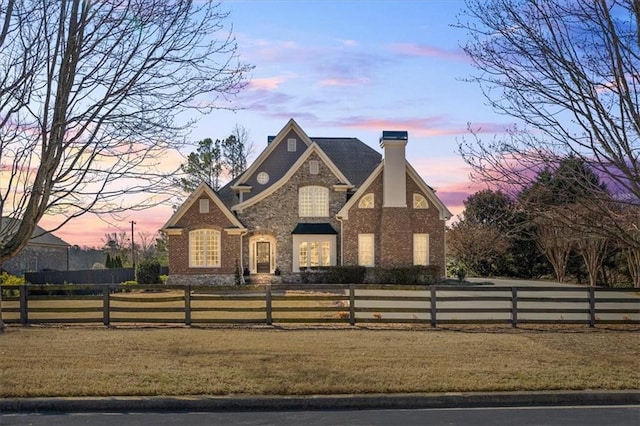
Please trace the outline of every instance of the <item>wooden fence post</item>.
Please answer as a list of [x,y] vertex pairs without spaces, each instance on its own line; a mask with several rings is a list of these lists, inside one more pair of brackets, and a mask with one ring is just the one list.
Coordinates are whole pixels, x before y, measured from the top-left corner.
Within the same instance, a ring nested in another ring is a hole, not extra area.
[[518,306],[517,287],[511,287],[511,324],[513,328],[516,328],[518,323],[518,313],[517,308]]
[[272,325],[272,303],[271,284],[267,284],[265,287],[266,295],[265,294],[266,308],[266,324],[268,325]]
[[589,310],[589,327],[591,328],[595,327],[596,320],[595,301],[595,288],[590,286],[588,288]]
[[187,284],[184,288],[185,311],[185,325],[190,326],[192,322],[191,317],[191,288],[190,284]]
[[28,325],[28,291],[26,285],[20,285],[19,289],[20,309],[20,323],[24,326]]
[[355,320],[356,322],[355,313],[355,283],[354,285],[353,283],[349,285],[349,321],[351,326],[355,326]]
[[108,326],[109,326],[110,322],[110,286],[107,284],[103,286],[103,325]]
[[430,319],[432,328],[437,326],[437,320],[436,316],[437,312],[436,297],[437,293],[436,292],[436,286],[431,284],[430,289]]

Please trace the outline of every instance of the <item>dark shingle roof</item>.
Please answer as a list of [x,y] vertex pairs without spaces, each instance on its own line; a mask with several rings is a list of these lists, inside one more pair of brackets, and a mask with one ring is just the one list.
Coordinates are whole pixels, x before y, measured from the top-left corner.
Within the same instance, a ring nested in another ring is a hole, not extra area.
[[[347,178],[351,183],[357,187],[365,181],[382,160],[381,154],[356,138],[343,138],[315,137],[310,139],[317,144],[336,166]],[[231,188],[237,182],[238,177],[221,188],[217,193],[220,199],[226,206],[231,207],[239,202],[238,198]]]
[[308,235],[312,234],[323,235],[328,235],[337,234],[337,232],[330,223],[298,223],[294,230],[290,233],[295,234],[301,234]]
[[349,180],[356,187],[363,183],[369,176],[382,160],[381,154],[356,138],[310,138],[320,146],[320,147]]
[[[60,238],[38,226],[37,225],[28,244],[36,245],[59,246],[66,247],[70,245]],[[20,222],[16,219],[7,217],[3,217],[0,232],[4,238],[2,239],[7,239],[16,232]]]

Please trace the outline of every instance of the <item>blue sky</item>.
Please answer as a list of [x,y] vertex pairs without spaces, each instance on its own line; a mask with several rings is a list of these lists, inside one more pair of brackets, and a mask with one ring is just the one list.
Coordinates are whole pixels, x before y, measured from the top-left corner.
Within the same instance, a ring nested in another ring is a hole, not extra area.
[[[241,60],[255,66],[246,89],[236,98],[222,102],[222,106],[238,108],[236,112],[216,111],[202,118],[190,136],[192,140],[226,137],[237,123],[246,128],[258,154],[265,146],[268,135],[274,135],[293,117],[310,136],[356,137],[380,152],[378,141],[383,130],[408,130],[407,158],[428,184],[436,189],[439,196],[455,215],[462,211],[462,200],[480,188],[469,181],[469,171],[457,152],[457,142],[467,134],[467,122],[490,137],[495,133],[500,132],[512,122],[508,117],[498,116],[487,107],[478,87],[462,80],[475,71],[459,46],[467,36],[463,31],[452,27],[465,2],[457,0],[335,1],[303,1],[233,0],[223,2],[222,8],[231,12],[229,21],[233,26]],[[100,245],[104,233],[123,231],[89,216],[71,223],[55,233],[71,244]],[[171,216],[171,208],[166,206],[126,218],[136,220],[139,231],[156,232]],[[83,223],[92,221],[93,235],[87,235]]]

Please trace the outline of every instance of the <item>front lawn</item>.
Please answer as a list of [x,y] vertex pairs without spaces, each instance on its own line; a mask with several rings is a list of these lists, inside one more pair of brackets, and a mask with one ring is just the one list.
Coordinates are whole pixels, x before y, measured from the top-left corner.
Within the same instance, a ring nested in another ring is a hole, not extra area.
[[274,395],[334,394],[351,393],[407,392],[513,391],[518,390],[640,389],[640,340],[636,329],[605,330],[584,328],[525,330],[468,328],[450,329],[389,329],[333,328],[315,329],[249,328],[106,328],[10,327],[0,338],[0,397],[144,395]]

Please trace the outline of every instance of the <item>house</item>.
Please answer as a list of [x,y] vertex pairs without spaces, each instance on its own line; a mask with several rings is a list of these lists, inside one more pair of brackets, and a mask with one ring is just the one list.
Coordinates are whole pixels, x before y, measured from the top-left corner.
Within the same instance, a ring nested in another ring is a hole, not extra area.
[[[20,253],[8,260],[0,264],[0,269],[14,275],[20,276],[29,271],[56,270],[67,270],[69,263],[69,253],[68,249],[70,245],[55,235],[44,230],[37,225],[30,240]],[[0,234],[4,234],[13,235],[18,225],[18,220],[7,217],[2,217]]]
[[302,268],[329,265],[393,266],[419,264],[437,265],[445,276],[445,224],[451,213],[405,158],[405,149],[408,139],[407,131],[384,131],[379,142],[385,157],[356,138],[310,138],[292,118],[277,135],[269,138],[265,149],[243,174],[216,192],[206,184],[200,185],[176,211],[162,229],[169,237],[169,283],[233,283],[236,268],[255,274],[281,274],[284,281],[296,280]]

